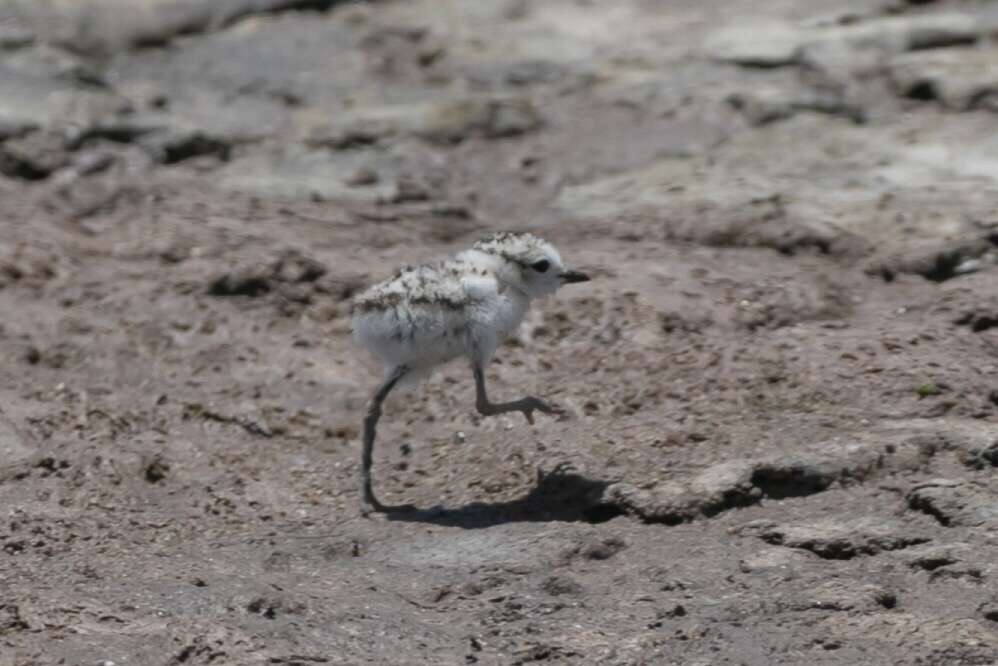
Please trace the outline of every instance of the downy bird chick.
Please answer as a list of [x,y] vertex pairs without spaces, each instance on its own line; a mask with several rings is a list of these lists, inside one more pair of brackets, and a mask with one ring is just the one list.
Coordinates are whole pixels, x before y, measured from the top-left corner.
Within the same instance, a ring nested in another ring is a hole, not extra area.
[[401,269],[390,279],[370,287],[354,299],[353,338],[382,362],[385,368],[384,379],[372,395],[364,421],[361,475],[362,513],[412,508],[408,506],[390,507],[379,503],[372,490],[371,471],[376,428],[384,400],[397,384],[424,378],[437,366],[462,356],[470,360],[476,387],[476,406],[481,415],[490,416],[520,411],[532,425],[534,411],[550,414],[556,411],[544,401],[530,396],[508,402],[492,402],[486,392],[484,370],[501,342],[517,329],[533,299],[555,293],[564,284],[589,281],[590,277],[580,272],[566,269],[557,250],[551,244],[529,233],[500,232],[487,236],[456,256],[439,262]]

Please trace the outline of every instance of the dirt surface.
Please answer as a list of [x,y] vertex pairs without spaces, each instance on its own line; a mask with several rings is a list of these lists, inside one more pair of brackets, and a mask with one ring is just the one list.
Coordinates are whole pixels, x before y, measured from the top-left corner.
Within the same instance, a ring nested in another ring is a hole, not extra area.
[[[656,3],[644,0],[334,2],[273,0],[0,0],[0,649],[0,664],[713,664],[998,664],[998,7],[989,3],[795,0]],[[381,424],[374,479],[384,502],[416,502],[417,513],[362,519],[358,501],[359,426],[379,369],[350,341],[349,297],[398,266],[456,252],[489,230],[532,229],[596,279],[539,304],[487,372],[495,399],[542,395],[566,410],[559,418],[478,417],[468,368],[454,363],[411,393],[392,396]]]

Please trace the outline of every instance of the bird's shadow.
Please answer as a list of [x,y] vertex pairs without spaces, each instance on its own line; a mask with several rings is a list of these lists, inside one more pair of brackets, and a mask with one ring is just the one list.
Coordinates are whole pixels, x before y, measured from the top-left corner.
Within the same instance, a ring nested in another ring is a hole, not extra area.
[[408,512],[387,513],[386,518],[391,521],[424,523],[468,529],[480,529],[513,522],[581,522],[598,523],[605,522],[623,513],[619,507],[603,502],[604,490],[614,481],[596,480],[559,467],[545,474],[539,470],[537,482],[533,489],[523,497],[511,501],[494,503],[476,502],[452,509],[440,506]]

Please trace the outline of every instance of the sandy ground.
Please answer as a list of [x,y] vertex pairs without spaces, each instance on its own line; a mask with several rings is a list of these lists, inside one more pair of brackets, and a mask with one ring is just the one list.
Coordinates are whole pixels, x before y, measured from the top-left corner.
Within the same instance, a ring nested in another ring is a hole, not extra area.
[[[399,2],[92,0],[71,3],[0,1],[0,664],[754,664],[998,664],[998,247],[998,12],[993,4],[969,2],[684,2],[617,1]],[[493,397],[544,396],[565,409],[559,418],[478,417],[469,369],[455,362],[413,391],[392,396],[381,425],[374,477],[383,501],[417,503],[418,513],[361,518],[357,490],[360,418],[380,370],[350,341],[350,296],[400,266],[455,252],[490,230],[532,229],[596,279],[539,304],[487,372]]]

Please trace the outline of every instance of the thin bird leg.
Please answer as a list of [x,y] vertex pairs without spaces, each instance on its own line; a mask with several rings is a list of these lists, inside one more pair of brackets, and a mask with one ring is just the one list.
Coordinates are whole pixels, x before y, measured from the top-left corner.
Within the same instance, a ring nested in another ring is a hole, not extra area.
[[518,411],[523,413],[530,424],[534,424],[533,411],[535,410],[548,414],[559,413],[557,410],[538,398],[529,396],[518,400],[502,403],[493,403],[489,401],[487,395],[483,368],[475,362],[473,370],[476,386],[476,407],[480,414],[487,416],[491,416]]
[[371,472],[377,423],[381,415],[381,405],[397,383],[408,371],[407,366],[399,366],[392,371],[374,393],[369,403],[364,423],[361,476],[362,512],[365,516],[373,511],[384,512],[412,509],[409,505],[393,506],[387,506],[378,501],[372,491]]

